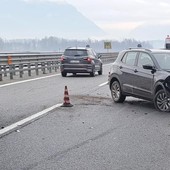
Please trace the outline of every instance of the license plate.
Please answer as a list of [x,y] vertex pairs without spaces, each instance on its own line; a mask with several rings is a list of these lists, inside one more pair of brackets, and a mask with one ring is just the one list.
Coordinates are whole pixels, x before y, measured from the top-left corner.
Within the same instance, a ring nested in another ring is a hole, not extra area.
[[79,60],[71,60],[70,63],[79,63]]

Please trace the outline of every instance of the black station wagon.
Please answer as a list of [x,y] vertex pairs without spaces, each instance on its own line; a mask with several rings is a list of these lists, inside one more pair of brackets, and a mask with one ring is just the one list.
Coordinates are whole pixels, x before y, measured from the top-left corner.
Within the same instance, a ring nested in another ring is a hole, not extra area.
[[126,96],[131,96],[151,101],[153,101],[156,108],[160,111],[170,111],[170,50],[152,50],[140,48],[131,48],[120,52],[117,58],[113,64],[110,71],[109,78],[109,85],[112,97],[114,102],[119,103],[124,102]]

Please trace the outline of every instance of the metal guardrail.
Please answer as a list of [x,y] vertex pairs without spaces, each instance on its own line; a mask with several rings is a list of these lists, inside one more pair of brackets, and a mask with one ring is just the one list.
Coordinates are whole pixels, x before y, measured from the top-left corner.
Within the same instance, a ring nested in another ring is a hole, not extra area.
[[[40,69],[44,75],[45,74],[48,72],[51,73],[53,69],[56,73],[59,68],[60,58],[62,54],[62,53],[49,52],[39,53],[40,52],[35,53],[31,53],[27,52],[28,53],[0,53],[0,81],[4,80],[3,79],[3,75],[5,77],[7,77],[7,75],[10,75],[10,79],[14,79],[12,78],[17,74],[15,73],[19,73],[19,77],[22,78],[24,73],[24,72],[28,72],[28,76],[31,76],[31,71],[35,70],[36,75],[40,75],[39,74]],[[103,62],[113,62],[116,58],[118,54],[118,53],[114,52],[116,53],[100,53],[102,57],[101,58]]]
[[115,61],[116,57],[117,59],[118,53],[119,52],[113,52],[111,53],[100,53],[100,54],[102,57],[101,58],[104,63],[107,62],[111,62]]

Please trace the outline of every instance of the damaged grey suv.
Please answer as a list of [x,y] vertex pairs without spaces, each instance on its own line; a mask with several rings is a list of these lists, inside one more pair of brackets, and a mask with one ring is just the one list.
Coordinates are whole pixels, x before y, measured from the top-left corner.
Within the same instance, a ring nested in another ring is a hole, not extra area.
[[124,102],[126,96],[131,96],[147,100],[154,102],[154,104],[157,110],[166,112],[170,110],[170,50],[152,50],[140,48],[131,48],[120,52],[116,60],[111,67],[109,78],[109,85],[112,97],[114,102],[119,103]]

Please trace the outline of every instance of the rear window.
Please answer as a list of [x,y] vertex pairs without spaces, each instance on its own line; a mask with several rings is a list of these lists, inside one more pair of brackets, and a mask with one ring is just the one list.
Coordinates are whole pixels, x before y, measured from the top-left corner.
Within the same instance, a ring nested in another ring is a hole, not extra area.
[[88,54],[87,55],[87,50],[83,50],[73,49],[67,49],[69,50],[65,50],[64,55],[69,56],[79,57],[80,56],[87,56]]

